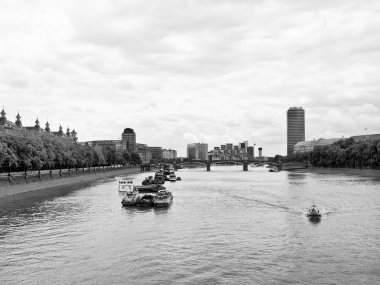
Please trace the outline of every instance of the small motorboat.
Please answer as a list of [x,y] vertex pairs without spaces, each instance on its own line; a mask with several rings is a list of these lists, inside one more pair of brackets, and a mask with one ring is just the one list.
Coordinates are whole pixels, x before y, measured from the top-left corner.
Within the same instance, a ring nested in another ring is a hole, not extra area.
[[181,181],[181,177],[177,176],[176,179],[177,181]]
[[133,192],[134,189],[133,178],[124,177],[119,180],[119,186],[118,191],[121,192]]
[[171,205],[173,201],[173,197],[172,193],[166,190],[159,190],[156,196],[154,197],[153,204],[154,207],[167,207]]
[[274,166],[268,170],[270,171],[268,172],[278,172],[278,168],[275,166]]
[[316,207],[316,205],[313,205],[309,210],[307,214],[307,217],[314,218],[320,218],[322,216],[319,211]]

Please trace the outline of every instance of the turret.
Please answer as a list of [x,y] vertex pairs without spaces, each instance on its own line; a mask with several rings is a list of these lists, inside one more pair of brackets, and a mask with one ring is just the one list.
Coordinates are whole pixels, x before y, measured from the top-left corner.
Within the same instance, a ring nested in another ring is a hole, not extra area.
[[48,121],[47,120],[45,127],[45,131],[49,133],[50,133],[51,129],[50,131],[50,126]]
[[74,141],[76,142],[78,138],[77,138],[76,134],[77,136],[77,131],[76,133],[75,128],[71,133],[71,135]]
[[1,113],[1,118],[5,118],[6,120],[6,114],[4,110],[4,105]]
[[6,114],[4,110],[4,105],[1,113],[0,122],[0,126],[4,126],[8,124],[7,123]]
[[22,127],[22,123],[20,119],[21,119],[21,116],[19,115],[19,111],[16,117],[16,122],[15,123],[18,127]]
[[68,127],[66,132],[66,136],[69,137],[71,137],[71,135],[69,127]]
[[60,125],[58,133],[58,136],[63,136],[63,133],[62,126]]
[[36,119],[34,128],[38,131],[40,130],[40,123],[38,119],[38,116],[37,119]]

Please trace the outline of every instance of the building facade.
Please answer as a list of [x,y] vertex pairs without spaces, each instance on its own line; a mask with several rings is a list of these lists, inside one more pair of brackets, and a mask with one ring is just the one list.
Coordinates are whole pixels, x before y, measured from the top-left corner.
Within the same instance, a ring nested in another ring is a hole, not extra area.
[[287,154],[288,156],[292,154],[294,150],[294,146],[299,142],[301,142],[305,141],[305,112],[303,108],[301,107],[292,107],[288,109],[287,114]]
[[152,158],[156,160],[159,160],[163,158],[163,151],[162,147],[149,147],[150,150],[152,154]]
[[189,159],[200,160],[207,160],[208,158],[208,144],[202,143],[196,143],[192,144],[188,144],[187,147],[187,156]]
[[136,138],[136,134],[133,129],[129,128],[125,128],[123,133],[122,134],[122,143],[126,146],[126,150],[129,152],[133,152],[137,151]]
[[152,154],[149,148],[146,144],[142,144],[138,143],[136,144],[137,150],[137,151],[141,159],[142,163],[150,163],[152,159]]
[[97,140],[93,141],[88,141],[83,144],[93,147],[95,146],[99,146],[103,148],[109,147],[115,150],[117,154],[118,153],[121,153],[125,151],[126,151],[126,147],[122,142],[121,140]]
[[78,139],[77,137],[77,133],[75,130],[71,131],[68,127],[66,131],[64,133],[61,125],[56,133],[51,131],[49,122],[46,121],[45,128],[41,127],[40,124],[39,119],[37,118],[34,126],[23,126],[21,121],[21,117],[19,113],[17,114],[15,123],[7,119],[5,110],[3,108],[0,114],[0,134],[20,133],[23,132],[31,132],[37,134],[46,134],[52,136],[59,137],[71,140],[76,143]]

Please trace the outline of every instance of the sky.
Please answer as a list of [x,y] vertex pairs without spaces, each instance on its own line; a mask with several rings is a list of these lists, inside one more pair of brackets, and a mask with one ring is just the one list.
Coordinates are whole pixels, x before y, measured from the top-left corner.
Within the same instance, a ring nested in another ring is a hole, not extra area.
[[19,110],[23,126],[32,126],[37,117],[43,126],[48,119],[52,130],[57,130],[59,126],[76,130],[80,141],[108,139],[120,139],[123,129],[129,127],[135,130],[138,142],[177,150],[179,156],[185,156],[187,143],[204,142],[211,148],[226,143],[238,143],[246,140],[263,148],[263,155],[286,154],[286,112],[289,107],[296,106],[305,108],[306,139],[346,137],[368,133],[380,133],[380,1],[290,0],[135,0],[73,0],[0,0],[0,104],[4,105],[8,120],[14,121]]

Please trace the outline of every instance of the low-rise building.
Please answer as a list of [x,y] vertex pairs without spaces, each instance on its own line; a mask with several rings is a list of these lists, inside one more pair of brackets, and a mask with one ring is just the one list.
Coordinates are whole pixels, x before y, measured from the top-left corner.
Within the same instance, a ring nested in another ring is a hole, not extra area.
[[304,141],[296,143],[294,147],[294,153],[305,153],[313,151],[315,147],[320,146],[327,146],[331,145],[336,142],[342,139],[343,138],[336,138],[324,139],[320,138],[320,139],[309,141]]

